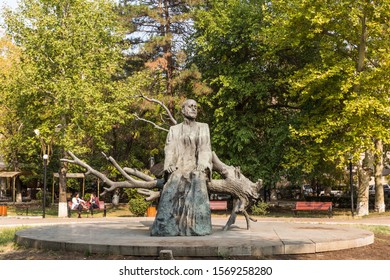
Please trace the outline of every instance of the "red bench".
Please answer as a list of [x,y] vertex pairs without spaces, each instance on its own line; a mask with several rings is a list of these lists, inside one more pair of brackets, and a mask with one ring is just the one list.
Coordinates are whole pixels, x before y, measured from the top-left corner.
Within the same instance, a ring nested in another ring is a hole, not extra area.
[[[93,209],[93,211],[98,211],[102,210],[103,212],[103,217],[106,217],[106,206],[104,202],[105,201],[99,201],[99,208],[97,209]],[[71,215],[71,211],[79,211],[76,209],[72,209],[72,202],[70,201],[68,201],[68,216],[70,219]],[[83,209],[88,212],[89,214],[89,209]]]
[[222,210],[227,211],[228,207],[227,205],[227,201],[225,200],[210,200],[210,210]]
[[301,201],[297,201],[294,209],[293,210],[296,215],[298,211],[326,211],[328,214],[329,218],[332,217],[332,202],[315,202]]

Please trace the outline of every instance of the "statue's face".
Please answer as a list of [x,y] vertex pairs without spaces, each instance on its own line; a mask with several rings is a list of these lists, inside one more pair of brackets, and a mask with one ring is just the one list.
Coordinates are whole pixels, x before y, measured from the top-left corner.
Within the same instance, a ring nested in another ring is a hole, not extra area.
[[182,112],[185,117],[193,120],[196,119],[197,115],[197,105],[196,101],[192,100],[187,100],[183,106],[182,111]]

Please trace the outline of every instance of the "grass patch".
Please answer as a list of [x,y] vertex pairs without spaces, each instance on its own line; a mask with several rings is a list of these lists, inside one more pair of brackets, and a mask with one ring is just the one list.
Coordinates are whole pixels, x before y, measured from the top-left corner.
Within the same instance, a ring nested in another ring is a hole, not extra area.
[[362,229],[368,230],[373,232],[375,234],[381,234],[390,235],[390,227],[388,226],[370,225],[355,225],[358,227]]
[[20,227],[6,228],[0,228],[0,260],[5,258],[1,257],[4,253],[6,256],[7,253],[14,252],[17,250],[18,246],[15,242],[15,234],[17,231],[29,228],[28,226],[18,226]]
[[[26,208],[18,208],[13,205],[8,205],[7,214],[9,216],[26,216],[28,213],[28,216],[42,216],[43,212],[42,206],[38,204],[26,204],[23,206],[28,206],[28,212]],[[50,205],[45,208],[45,215],[48,217],[54,217],[58,216],[58,205]]]
[[7,247],[14,244],[14,240],[15,234],[16,232],[23,229],[28,228],[27,226],[21,226],[23,227],[6,228],[0,229],[0,251],[3,251],[2,247]]

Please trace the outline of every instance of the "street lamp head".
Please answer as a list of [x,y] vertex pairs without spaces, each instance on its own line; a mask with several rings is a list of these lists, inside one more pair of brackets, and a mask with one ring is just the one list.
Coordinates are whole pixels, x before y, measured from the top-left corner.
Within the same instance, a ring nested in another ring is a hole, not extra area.
[[40,133],[39,129],[35,129],[34,132],[37,137],[38,135],[39,137]]
[[44,160],[48,160],[49,156],[48,154],[44,154],[43,157]]

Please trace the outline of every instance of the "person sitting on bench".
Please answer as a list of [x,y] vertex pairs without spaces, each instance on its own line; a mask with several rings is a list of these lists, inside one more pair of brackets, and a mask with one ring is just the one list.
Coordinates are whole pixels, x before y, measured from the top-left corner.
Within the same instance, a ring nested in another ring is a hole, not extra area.
[[78,218],[81,218],[81,212],[83,209],[86,202],[82,199],[79,197],[79,193],[77,191],[72,199],[72,208],[73,210],[77,209],[78,211]]
[[99,209],[99,201],[98,197],[96,197],[95,193],[92,193],[89,201],[89,208],[92,218],[93,216],[93,209]]

